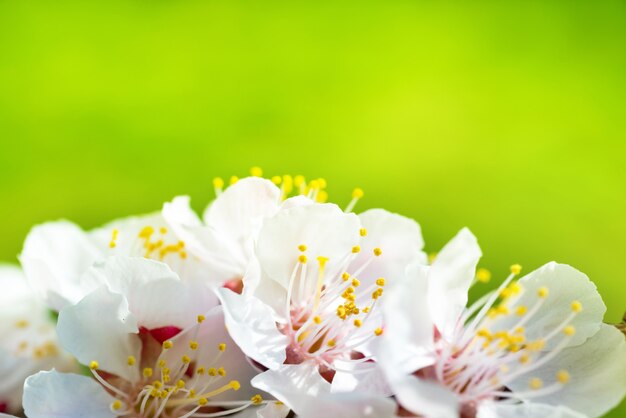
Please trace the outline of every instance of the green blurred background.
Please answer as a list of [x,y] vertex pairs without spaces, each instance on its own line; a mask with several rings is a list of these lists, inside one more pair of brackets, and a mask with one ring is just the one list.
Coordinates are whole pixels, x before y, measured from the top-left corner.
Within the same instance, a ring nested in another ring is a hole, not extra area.
[[[129,0],[98,2],[0,1],[0,191],[1,259],[14,260],[31,225],[63,216],[90,228],[116,217],[158,209],[162,202],[178,194],[191,194],[195,207],[200,209],[213,197],[211,179],[215,176],[245,175],[251,165],[261,165],[267,175],[288,173],[327,178],[331,199],[345,206],[355,185],[367,192],[356,210],[380,206],[416,218],[422,225],[429,252],[438,250],[460,227],[467,225],[478,235],[485,254],[482,264],[503,278],[510,264],[520,262],[528,271],[552,260],[573,264],[594,279],[608,304],[607,321],[618,321],[626,307],[626,186],[626,3],[622,1],[488,2],[347,1],[285,2]],[[626,415],[625,405],[611,417]]]

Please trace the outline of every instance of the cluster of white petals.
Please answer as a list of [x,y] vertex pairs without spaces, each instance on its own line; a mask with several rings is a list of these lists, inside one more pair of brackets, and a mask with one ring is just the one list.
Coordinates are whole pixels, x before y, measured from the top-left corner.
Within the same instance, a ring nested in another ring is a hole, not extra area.
[[626,341],[620,329],[602,322],[606,307],[590,278],[568,265],[551,262],[525,276],[515,264],[496,289],[468,304],[471,287],[488,281],[492,273],[476,267],[482,254],[474,234],[463,228],[434,258],[425,256],[420,226],[409,218],[377,208],[356,214],[352,211],[364,192],[357,188],[345,208],[327,202],[326,181],[286,175],[265,179],[255,167],[250,178],[213,181],[216,197],[200,217],[191,208],[188,196],[176,197],[156,213],[113,221],[89,232],[66,220],[36,225],[27,236],[19,259],[21,266],[0,265],[0,331],[0,417],[23,416],[30,418],[182,418],[205,417],[269,418],[302,417],[394,418],[407,416],[433,418],[600,417],[619,404],[626,394]]

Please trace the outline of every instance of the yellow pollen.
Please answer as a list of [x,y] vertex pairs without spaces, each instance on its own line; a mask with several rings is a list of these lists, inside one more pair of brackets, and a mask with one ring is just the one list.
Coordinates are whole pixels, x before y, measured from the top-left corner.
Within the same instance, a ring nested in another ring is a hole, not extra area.
[[195,350],[199,347],[199,343],[195,341],[190,341],[189,343],[189,347],[191,350]]
[[520,356],[519,361],[521,364],[525,364],[529,362],[530,358],[530,356],[529,355],[525,353]]
[[273,176],[271,179],[272,183],[276,184],[274,185],[279,185],[282,181],[282,177],[280,176]]
[[161,369],[166,368],[166,361],[163,359],[161,359],[158,364]]
[[315,316],[313,319],[314,323],[319,324],[321,323],[321,319],[320,316]]
[[381,277],[376,280],[376,284],[381,287],[385,285],[385,279]]
[[240,381],[234,380],[232,381],[230,381],[229,385],[233,390],[237,391],[239,390],[241,386],[239,382]]
[[173,342],[170,340],[166,340],[168,341],[164,341],[162,345],[163,349],[167,350],[172,348],[173,346]]
[[305,264],[307,262],[307,258],[306,255],[303,254],[298,257],[298,261],[303,264]]
[[179,389],[181,389],[185,387],[185,381],[181,380],[178,380],[176,384],[176,387]]
[[199,375],[203,375],[205,372],[205,368],[203,367],[199,367],[196,371],[197,374]]
[[24,328],[28,327],[29,323],[27,320],[23,319],[22,320],[18,320],[15,324],[16,327],[19,328]]
[[360,286],[361,283],[360,282],[358,279],[354,278],[351,283],[352,285],[352,286],[356,287]]
[[479,282],[483,283],[487,283],[490,281],[491,277],[491,272],[488,270],[484,268],[479,268],[476,273],[476,278]]
[[99,364],[96,360],[90,362],[89,366],[91,370],[97,370],[99,368]]
[[258,405],[262,403],[263,402],[263,398],[258,394],[255,395],[251,397],[251,401],[254,405]]
[[330,347],[334,347],[335,345],[335,341],[332,339],[328,341],[327,344]]
[[540,389],[543,385],[543,383],[541,379],[537,378],[532,378],[529,383],[529,387],[534,390],[536,390]]
[[203,406],[205,406],[208,402],[207,398],[203,397],[202,397],[198,399],[198,405]]
[[320,268],[324,268],[326,263],[329,259],[326,257],[320,256],[316,258],[319,264]]
[[571,304],[571,308],[573,312],[578,313],[582,311],[582,304],[578,301],[573,301]]
[[357,199],[359,199],[363,197],[364,193],[362,189],[360,188],[355,188],[352,193],[352,198]]
[[383,334],[383,329],[381,328],[377,328],[374,330],[374,334],[377,336],[379,336]]
[[510,266],[510,270],[512,274],[517,275],[519,275],[522,269],[522,266],[519,264],[514,264]]
[[376,257],[377,255],[377,257],[381,255],[382,254],[382,250],[381,249],[377,247],[378,248],[374,248],[373,252]]
[[367,229],[365,228],[361,228],[359,232],[360,236],[364,237],[365,236],[367,235]]
[[575,334],[576,330],[574,326],[570,325],[567,325],[563,330],[563,331],[566,336],[572,336]]
[[527,313],[528,310],[526,306],[518,306],[516,310],[516,315],[521,316],[522,316]]
[[155,380],[152,385],[157,389],[160,389],[162,386],[162,382],[158,380]]
[[355,321],[354,319],[354,325],[357,327],[361,327],[362,325],[362,321],[360,319],[356,319]]
[[230,181],[229,179],[229,184],[232,185],[233,185],[240,179],[236,176],[231,176]]
[[312,180],[309,182],[309,186],[310,188],[315,190],[320,188],[319,181],[317,180]]
[[350,276],[350,274],[346,272],[345,271],[342,275],[342,280],[345,281],[349,280]]
[[226,344],[224,343],[220,343],[218,346],[219,351],[224,352],[226,349]]
[[128,356],[127,360],[127,364],[130,366],[133,366],[136,362],[136,361],[135,357],[131,355],[132,356]]
[[251,176],[257,177],[261,177],[263,174],[263,172],[261,168],[257,166],[250,168],[250,172]]
[[359,253],[361,249],[360,246],[354,246],[352,249],[352,253]]
[[568,383],[570,379],[570,375],[567,370],[561,370],[557,372],[556,377],[559,383],[563,384],[567,384]]
[[197,318],[197,322],[200,323],[201,323],[206,319],[204,315],[198,315]]
[[300,175],[296,175],[293,180],[295,186],[298,187],[302,186],[305,182],[305,180],[304,176]]
[[120,400],[116,400],[111,404],[111,408],[114,410],[118,410],[121,409],[122,405],[122,402]]
[[540,289],[539,287],[537,294],[539,298],[545,298],[548,296],[549,292],[548,288],[546,287],[541,287]]
[[218,368],[217,372],[221,377],[226,376],[226,372],[224,368],[220,367],[221,368]]
[[213,180],[213,184],[214,188],[219,190],[223,188],[224,186],[224,181],[223,179],[219,177],[215,177]]
[[217,370],[214,368],[209,368],[207,372],[208,375],[211,376],[216,376],[217,374]]
[[143,369],[143,376],[147,378],[152,376],[153,374],[153,369],[148,367]]
[[185,364],[189,364],[191,361],[190,357],[186,355],[183,355],[181,358],[182,363]]
[[164,235],[165,234],[167,234],[167,230],[168,231],[166,227],[161,227],[159,230],[160,233]]
[[307,246],[303,244],[302,244],[298,246],[298,250],[302,252],[306,251],[307,250]]

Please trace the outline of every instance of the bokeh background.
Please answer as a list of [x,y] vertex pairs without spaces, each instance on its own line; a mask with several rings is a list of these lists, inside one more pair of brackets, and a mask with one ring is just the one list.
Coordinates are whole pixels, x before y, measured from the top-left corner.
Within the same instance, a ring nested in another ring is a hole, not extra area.
[[[268,175],[289,173],[326,178],[331,199],[345,206],[355,185],[367,193],[356,210],[381,206],[415,218],[421,223],[429,251],[436,251],[464,225],[477,234],[485,254],[482,265],[492,270],[495,278],[505,277],[510,263],[521,263],[527,272],[550,260],[573,264],[594,279],[608,306],[607,321],[617,322],[626,308],[626,3],[619,1],[422,2],[416,1],[275,2],[183,0],[77,2],[61,1],[0,1],[0,259],[14,261],[32,224],[64,217],[91,228],[115,217],[155,210],[176,194],[189,194],[199,210],[213,197],[211,179],[215,176],[245,175],[253,164],[261,166]],[[626,415],[625,405],[610,416]]]

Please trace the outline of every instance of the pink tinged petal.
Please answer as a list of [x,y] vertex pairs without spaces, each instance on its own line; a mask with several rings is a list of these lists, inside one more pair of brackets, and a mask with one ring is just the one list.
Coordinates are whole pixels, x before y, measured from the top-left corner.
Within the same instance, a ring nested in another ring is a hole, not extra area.
[[382,301],[385,323],[383,335],[376,340],[379,344],[376,349],[377,359],[388,373],[389,379],[398,374],[410,374],[421,368],[431,365],[434,361],[434,326],[430,316],[428,305],[428,267],[415,263],[407,268],[407,274],[405,278],[388,289],[386,294]]
[[[364,271],[358,277],[362,284],[373,284],[375,280],[381,277],[385,278],[390,284],[404,276],[406,267],[413,262],[419,262],[425,265],[427,259],[423,249],[424,243],[419,225],[412,219],[380,209],[371,209],[359,215],[363,227],[366,231],[366,235],[361,240],[359,257],[351,263],[351,270],[355,270],[369,260],[375,257]],[[382,252],[380,256],[374,257],[373,251],[378,247]]]
[[278,368],[285,361],[288,338],[278,330],[274,311],[269,307],[256,298],[239,295],[227,289],[223,288],[217,291],[223,306],[226,326],[230,335],[244,353],[255,361],[271,369]]
[[207,311],[218,303],[216,296],[204,284],[194,280],[181,281],[176,274],[166,264],[151,260],[139,258],[117,256],[108,258],[105,263],[96,265],[86,275],[101,276],[101,280],[106,282],[111,290],[124,295],[128,301],[129,308],[136,319],[139,326],[150,329],[172,326],[183,328],[194,323],[198,314]]
[[69,304],[76,303],[86,294],[97,287],[97,283],[80,279],[82,275],[95,261],[103,258],[105,253],[94,245],[85,233],[76,225],[67,221],[57,221],[36,226],[28,233],[20,259],[30,286],[45,299],[51,308],[58,311]]
[[[619,404],[626,394],[626,342],[622,333],[613,326],[602,324],[600,330],[582,345],[564,349],[558,356],[537,370],[524,375],[508,384],[511,390],[529,393],[529,401],[553,405],[564,405],[589,417],[596,417],[601,416]],[[532,396],[532,391],[529,392],[528,383],[531,378],[538,378],[542,380],[544,387],[551,385],[557,385],[558,389],[552,393],[537,397]],[[555,376],[561,371],[567,371],[570,380],[565,384],[559,385]]]
[[120,376],[130,381],[135,381],[139,378],[137,367],[128,367],[127,360],[130,355],[140,359],[141,344],[137,334],[138,330],[135,318],[128,309],[128,303],[122,295],[112,292],[105,287],[101,287],[88,295],[75,305],[67,307],[60,312],[58,320],[57,329],[60,343],[67,351],[71,353],[84,365],[88,365],[94,360],[98,362],[101,370]]
[[482,254],[475,236],[465,227],[440,251],[431,267],[429,275],[429,305],[433,320],[444,339],[450,339],[458,323],[461,314],[465,308],[468,300],[468,292],[475,275],[476,266]]
[[420,416],[428,418],[458,418],[459,414],[459,404],[455,394],[444,387],[433,381],[428,381],[420,379],[411,375],[405,375],[401,377],[399,376],[390,382],[397,400],[404,408]]
[[[536,311],[525,325],[525,335],[527,340],[531,341],[545,338],[552,331],[564,326],[564,320],[571,318],[565,325],[573,325],[576,331],[567,345],[572,346],[581,344],[599,330],[606,308],[595,286],[585,274],[568,265],[551,262],[519,279],[522,293],[517,297],[511,298],[509,305],[512,311],[521,306],[525,307],[528,311],[532,311],[535,305],[540,304]],[[491,328],[495,330],[512,328],[524,316],[509,315],[498,318]],[[545,344],[544,350],[550,350],[561,342],[562,338],[553,338]],[[581,304],[582,310],[577,313],[573,312],[571,303],[575,301]],[[539,288],[546,288],[547,296],[542,300],[538,296]]]
[[298,416],[302,418],[335,417],[350,418],[396,418],[396,403],[385,397],[365,393],[353,392],[351,393],[338,393],[309,398],[304,402],[304,406]]
[[[261,230],[256,248],[257,256],[264,272],[287,290],[291,275],[301,253],[297,247],[304,244],[307,248],[305,253],[312,266],[317,264],[316,259],[321,256],[329,259],[326,265],[326,276],[331,277],[338,272],[339,267],[346,261],[346,256],[350,255],[353,247],[359,244],[360,221],[356,215],[343,213],[340,208],[332,204],[314,204],[282,210],[273,217],[267,220]],[[311,267],[309,276],[317,275],[317,268]]]
[[478,407],[477,418],[533,418],[537,417],[546,418],[586,418],[586,416],[570,409],[564,406],[556,406],[537,403],[504,404],[493,402],[484,402]]
[[79,418],[87,416],[91,418],[108,418],[117,416],[110,411],[110,405],[115,399],[108,394],[94,379],[81,375],[59,373],[53,370],[48,372],[40,372],[28,378],[25,383],[23,403],[26,415],[30,418]]

